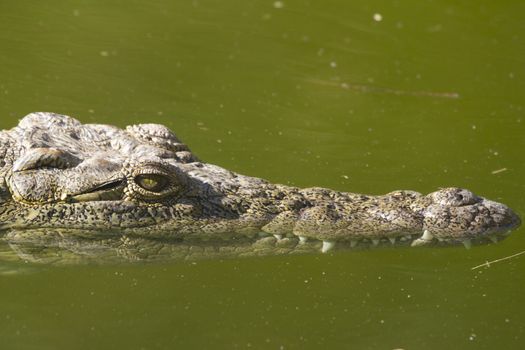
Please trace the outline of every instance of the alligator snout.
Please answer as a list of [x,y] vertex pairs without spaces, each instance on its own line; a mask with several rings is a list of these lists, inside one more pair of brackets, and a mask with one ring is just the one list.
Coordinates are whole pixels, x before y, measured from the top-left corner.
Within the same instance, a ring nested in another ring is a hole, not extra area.
[[521,220],[519,216],[510,208],[503,204],[490,200],[484,199],[482,203],[489,211],[489,217],[491,217],[496,229],[500,228],[500,231],[505,231],[515,229],[521,225]]
[[423,211],[423,229],[425,233],[417,244],[430,241],[434,239],[449,242],[463,242],[468,248],[472,241],[479,242],[489,239],[496,242],[500,237],[521,224],[521,220],[517,214],[506,205],[477,196],[468,190],[456,188],[448,188],[427,195],[433,202]]

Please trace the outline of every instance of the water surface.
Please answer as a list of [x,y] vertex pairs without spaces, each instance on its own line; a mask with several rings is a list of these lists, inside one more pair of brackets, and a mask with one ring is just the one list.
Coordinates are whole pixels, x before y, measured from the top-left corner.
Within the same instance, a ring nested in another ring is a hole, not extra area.
[[[518,1],[351,1],[204,1],[110,1],[70,4],[63,2],[3,2],[0,6],[0,129],[9,128],[31,111],[52,111],[78,117],[81,121],[124,125],[141,122],[164,123],[175,131],[201,159],[241,173],[296,186],[322,186],[346,191],[379,194],[402,188],[428,193],[441,186],[460,186],[513,207],[522,217],[525,212],[524,158],[525,44],[525,5]],[[525,250],[523,228],[502,243],[467,250],[461,247],[441,249],[386,248],[324,255],[290,256],[152,264],[66,266],[44,265],[15,260],[0,264],[0,335],[4,349],[111,348],[147,349],[182,348],[269,348],[441,349],[445,347],[469,349],[521,348],[524,340],[525,301],[523,296],[525,255],[473,271],[473,266]]]

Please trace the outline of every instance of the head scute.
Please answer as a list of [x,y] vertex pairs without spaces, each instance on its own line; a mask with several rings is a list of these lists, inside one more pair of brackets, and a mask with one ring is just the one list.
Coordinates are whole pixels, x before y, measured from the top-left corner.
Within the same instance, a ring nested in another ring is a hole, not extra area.
[[29,129],[33,128],[38,127],[46,129],[59,127],[64,128],[74,128],[78,127],[82,125],[79,121],[71,117],[54,113],[46,112],[34,112],[36,113],[31,113],[22,118],[18,124],[18,128],[25,129]]
[[182,143],[170,129],[162,125],[150,123],[148,124],[141,124],[131,125],[126,127],[126,132],[142,143],[151,145],[174,152],[175,158],[180,162],[185,163],[197,161],[197,159],[190,151],[186,144]]

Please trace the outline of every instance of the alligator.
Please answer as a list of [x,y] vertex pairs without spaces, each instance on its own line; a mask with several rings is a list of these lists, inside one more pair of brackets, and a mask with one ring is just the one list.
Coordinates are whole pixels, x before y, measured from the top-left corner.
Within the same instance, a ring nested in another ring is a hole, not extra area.
[[400,190],[383,195],[368,195],[337,191],[324,188],[303,188],[271,183],[259,178],[242,175],[208,163],[201,162],[171,130],[161,124],[136,124],[122,129],[114,126],[98,124],[83,124],[72,117],[39,111],[25,116],[16,127],[0,132],[0,231],[3,239],[24,254],[21,242],[29,242],[33,253],[35,245],[44,248],[62,246],[77,247],[72,251],[95,246],[94,252],[107,247],[113,251],[133,246],[133,255],[141,249],[160,256],[167,254],[217,256],[252,254],[256,255],[315,251],[328,252],[334,249],[390,245],[418,246],[463,244],[468,248],[473,244],[495,243],[521,224],[520,218],[506,205],[478,196],[466,189],[453,187],[443,188],[426,195],[414,191]]

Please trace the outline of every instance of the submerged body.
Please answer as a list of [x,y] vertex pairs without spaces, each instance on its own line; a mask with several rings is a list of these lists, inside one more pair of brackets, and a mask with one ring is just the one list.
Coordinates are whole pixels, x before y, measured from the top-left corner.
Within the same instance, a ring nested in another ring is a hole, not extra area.
[[36,237],[43,230],[99,231],[144,238],[196,241],[254,242],[269,234],[274,245],[288,238],[297,246],[317,241],[324,252],[339,244],[354,246],[365,243],[375,245],[381,243],[422,245],[440,241],[446,244],[495,241],[520,224],[520,219],[507,206],[475,195],[466,189],[447,188],[425,195],[411,191],[395,191],[380,197],[335,191],[322,188],[303,189],[270,183],[261,179],[241,175],[198,160],[184,144],[165,126],[154,124],[129,125],[125,130],[112,126],[95,124],[83,124],[72,118],[51,113],[33,113],[22,119],[17,127],[0,133],[0,230],[8,231],[8,237],[18,237],[21,229]]

